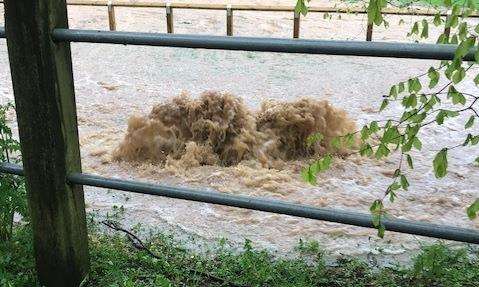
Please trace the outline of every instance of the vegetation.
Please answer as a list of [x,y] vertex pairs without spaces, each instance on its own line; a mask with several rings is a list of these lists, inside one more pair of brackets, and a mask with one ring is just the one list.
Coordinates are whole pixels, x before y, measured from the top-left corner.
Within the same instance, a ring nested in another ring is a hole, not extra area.
[[[23,217],[27,217],[27,208],[25,191],[23,178],[8,174],[0,173],[0,240],[8,240],[12,234],[13,223],[15,214],[19,214]],[[12,138],[12,132],[7,123],[6,114],[9,110],[13,108],[13,105],[9,104],[5,105],[0,105],[0,162],[18,162],[18,157],[11,156],[19,152],[19,144],[16,140]]]
[[[137,242],[134,246],[122,233],[106,234],[98,230],[98,225],[93,224],[89,233],[91,262],[90,279],[87,286],[129,287],[154,286],[158,287],[177,286],[337,286],[474,286],[479,280],[479,264],[464,249],[452,250],[441,244],[425,247],[409,267],[398,266],[373,269],[367,264],[357,259],[341,258],[332,266],[325,265],[323,254],[317,242],[300,242],[296,249],[294,258],[275,258],[270,252],[255,249],[251,241],[246,241],[242,250],[231,250],[223,240],[214,250],[200,254],[190,251],[170,236],[162,234],[153,234],[144,244],[148,249],[140,249]],[[38,286],[35,274],[30,226],[20,226],[15,228],[12,240],[0,243],[0,287]]]
[[[440,44],[453,44],[458,45],[453,60],[448,61],[444,60],[420,74],[390,87],[388,95],[379,96],[379,111],[384,111],[391,105],[402,107],[401,113],[380,121],[373,121],[363,126],[361,130],[337,138],[332,141],[333,148],[352,147],[356,139],[360,140],[359,155],[381,159],[396,153],[400,154],[392,182],[384,188],[384,194],[372,202],[370,208],[374,224],[378,230],[378,236],[383,237],[385,230],[382,220],[386,214],[385,201],[394,202],[400,190],[408,191],[409,185],[408,176],[414,168],[414,158],[422,151],[423,143],[422,132],[427,128],[437,128],[453,118],[463,119],[464,138],[456,144],[440,148],[431,162],[436,178],[446,177],[448,170],[448,152],[454,149],[464,149],[464,153],[471,152],[471,148],[479,144],[479,135],[473,127],[479,120],[479,95],[462,90],[464,82],[471,81],[479,87],[479,74],[470,75],[479,62],[479,24],[473,26],[467,17],[478,11],[475,0],[456,1],[445,0],[440,2],[440,7],[432,6],[437,11],[434,17],[426,17],[413,23],[408,36],[418,40],[429,39],[429,27],[433,25],[440,28],[442,32],[436,42]],[[407,1],[367,0],[368,23],[388,27],[388,23],[381,12],[388,4],[403,6],[426,3],[423,1]],[[316,174],[330,168],[333,159],[331,154],[327,154],[302,170],[302,177],[313,185],[316,181]],[[465,211],[471,220],[476,218],[479,211],[479,199],[475,199]],[[298,12],[307,15],[307,0],[298,0],[296,8]],[[310,135],[311,141],[314,142],[322,139],[321,135]],[[449,16],[442,16],[439,9],[451,11]],[[475,164],[479,164],[479,155],[475,154]],[[467,58],[473,54],[475,59]],[[439,1],[433,1],[434,5]]]
[[[232,250],[223,240],[216,249],[203,253],[195,253],[167,235],[156,233],[143,242],[128,231],[118,227],[116,223],[104,222],[108,226],[123,233],[104,233],[93,220],[90,224],[89,240],[92,266],[88,286],[436,286],[476,286],[479,281],[479,271],[478,254],[469,254],[466,249],[454,250],[440,244],[425,247],[409,267],[401,266],[374,268],[356,259],[346,258],[339,259],[333,266],[327,265],[318,242],[300,242],[294,258],[276,258],[270,252],[255,249],[250,241],[246,241],[242,250]],[[425,18],[413,24],[408,35],[421,39],[429,38],[429,25],[441,26],[445,32],[437,39],[438,44],[458,44],[454,59],[450,61],[443,61],[423,73],[391,87],[388,95],[381,97],[380,111],[395,103],[399,103],[404,108],[398,117],[379,122],[371,122],[355,133],[338,137],[333,144],[336,148],[353,145],[356,136],[360,138],[361,144],[359,151],[360,155],[381,159],[396,151],[401,155],[392,183],[385,188],[384,195],[373,202],[370,209],[380,237],[385,234],[382,219],[385,214],[384,201],[388,199],[393,202],[399,189],[408,190],[409,184],[405,168],[414,169],[413,149],[422,150],[421,130],[426,126],[441,125],[452,118],[462,115],[466,117],[464,124],[464,140],[453,146],[446,146],[438,151],[431,164],[437,178],[446,176],[448,169],[448,151],[458,148],[467,148],[479,144],[479,135],[468,131],[479,121],[479,96],[462,91],[459,84],[469,80],[468,75],[479,61],[479,52],[475,52],[475,61],[464,61],[469,51],[478,46],[479,26],[471,26],[467,19],[471,13],[477,11],[475,0],[457,1],[421,1],[443,6],[452,11],[450,16],[444,17],[439,13],[431,19]],[[28,223],[24,183],[16,176],[0,174],[0,286],[39,286],[36,277],[30,226]],[[12,133],[6,122],[6,113],[12,105],[0,106],[0,162],[18,161],[19,144],[12,137]],[[315,182],[317,173],[329,168],[334,159],[330,153],[312,163],[301,173],[308,182]],[[388,26],[381,12],[388,0],[369,0],[367,4],[369,23]],[[479,198],[467,210],[468,216],[473,220],[479,211]],[[307,14],[307,0],[298,0],[297,8],[300,13]],[[24,223],[14,228],[14,214],[23,215]],[[322,140],[322,135],[311,135],[310,143]],[[409,5],[415,2],[397,1],[400,6]],[[471,80],[479,86],[479,74]]]

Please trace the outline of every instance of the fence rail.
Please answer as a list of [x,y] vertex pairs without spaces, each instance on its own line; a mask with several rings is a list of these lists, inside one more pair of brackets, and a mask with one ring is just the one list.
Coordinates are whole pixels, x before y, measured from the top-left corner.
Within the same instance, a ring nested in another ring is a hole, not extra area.
[[[178,35],[81,30],[68,29],[65,0],[42,0],[46,5],[28,5],[26,1],[6,0],[6,31],[0,27],[0,37],[6,37],[8,49],[23,162],[23,167],[6,163],[0,163],[0,172],[24,175],[26,179],[29,205],[34,236],[35,255],[40,284],[44,286],[81,286],[87,279],[89,266],[83,186],[85,185],[250,209],[372,228],[372,217],[366,214],[307,206],[278,201],[157,185],[90,175],[81,172],[78,132],[70,46],[70,42],[83,42],[197,48],[296,53],[429,59],[452,59],[457,46],[418,44],[279,39],[240,37]],[[384,220],[386,230],[479,244],[479,232],[475,230],[389,218]],[[464,60],[473,60],[475,50],[471,50]]]
[[[370,228],[374,228],[372,221],[372,217],[368,214],[332,209],[320,208],[274,200],[269,200],[252,197],[232,195],[216,192],[210,192],[186,188],[175,187],[151,184],[104,177],[82,173],[74,173],[67,177],[68,183],[86,186],[90,186],[165,197],[235,207],[305,218],[345,224],[355,226]],[[403,233],[456,241],[479,244],[479,232],[475,230],[408,220],[394,219],[390,219],[383,220],[386,230]],[[6,163],[0,163],[0,172],[24,176],[23,169],[18,165]]]
[[[166,25],[168,33],[174,33],[174,24],[173,9],[212,10],[221,10],[226,12],[226,35],[233,36],[233,18],[233,11],[281,12],[288,12],[293,13],[293,38],[300,38],[300,32],[301,15],[295,12],[295,6],[287,5],[278,5],[274,6],[268,5],[240,4],[191,3],[152,2],[138,1],[133,2],[121,0],[74,0],[72,1],[67,1],[67,5],[74,6],[82,6],[107,7],[108,19],[109,27],[110,31],[115,31],[117,26],[116,24],[115,7],[132,8],[165,8],[166,14]],[[442,16],[448,16],[448,11],[444,10],[436,10],[431,8],[415,7],[404,8],[392,7],[387,7],[382,9],[382,13],[388,15],[434,16],[438,13]],[[308,8],[308,12],[313,13],[352,14],[367,14],[367,12],[363,7],[355,6],[351,7],[343,6],[336,7],[326,6],[312,6]],[[372,41],[373,27],[373,23],[367,23],[365,41]],[[468,17],[479,17],[479,13],[473,13]]]
[[[367,42],[363,41],[345,41],[290,39],[276,38],[242,37],[210,36],[175,34],[131,32],[87,30],[65,29],[55,29],[52,34],[55,41],[64,42],[82,42],[158,46],[192,48],[232,50],[289,53],[338,55],[380,57],[448,60],[453,59],[457,45],[445,45],[410,43]],[[469,61],[474,61],[474,54],[476,50],[472,49],[463,59]]]

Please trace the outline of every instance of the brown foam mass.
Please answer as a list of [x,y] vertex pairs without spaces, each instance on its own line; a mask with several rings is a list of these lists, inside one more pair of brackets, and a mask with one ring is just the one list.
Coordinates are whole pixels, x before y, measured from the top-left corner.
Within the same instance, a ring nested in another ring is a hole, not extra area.
[[[355,122],[349,118],[344,110],[335,108],[327,102],[305,98],[294,102],[265,101],[257,113],[251,112],[239,98],[227,93],[205,92],[197,99],[192,99],[186,94],[182,94],[165,103],[154,106],[149,116],[132,116],[129,120],[126,136],[113,153],[114,159],[130,161],[151,161],[160,163],[173,162],[182,166],[219,165],[226,166],[235,165],[244,160],[258,160],[265,166],[270,166],[273,161],[298,159],[329,151],[332,138],[352,132],[356,129]],[[324,137],[324,141],[308,147],[305,141],[309,135],[320,132]]]

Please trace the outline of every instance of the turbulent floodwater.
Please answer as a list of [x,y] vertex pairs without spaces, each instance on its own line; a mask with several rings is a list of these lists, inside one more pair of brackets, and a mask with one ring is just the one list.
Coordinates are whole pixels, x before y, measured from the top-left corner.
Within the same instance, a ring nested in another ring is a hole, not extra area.
[[[196,95],[212,90],[234,94],[242,99],[249,110],[259,111],[264,100],[292,102],[304,97],[328,101],[334,106],[345,110],[358,125],[386,117],[376,112],[382,95],[388,92],[391,84],[406,80],[412,75],[420,74],[436,63],[432,61],[310,55],[296,55],[84,44],[73,44],[72,48],[83,168],[86,172],[116,177],[276,199],[322,207],[345,209],[367,213],[370,203],[385,190],[397,165],[398,155],[380,161],[352,156],[346,159],[336,159],[332,169],[320,175],[316,187],[302,181],[299,174],[306,162],[295,159],[278,168],[265,167],[255,160],[246,160],[231,166],[194,166],[187,169],[146,162],[113,161],[114,150],[125,138],[129,116],[146,116],[155,105],[167,103],[183,91]],[[179,235],[193,236],[202,242],[212,242],[224,237],[239,245],[248,237],[259,246],[284,253],[292,249],[300,238],[318,240],[323,248],[334,257],[343,254],[405,259],[418,250],[421,242],[428,239],[388,232],[385,239],[377,239],[374,230],[272,214],[191,202],[86,187],[86,200],[89,211],[108,212],[114,206],[125,206],[125,224],[142,223],[147,226],[171,231]],[[394,204],[388,204],[389,213],[400,218],[428,221],[469,228],[479,228],[479,221],[467,220],[465,209],[478,195],[479,175],[473,161],[479,150],[452,150],[449,158],[450,172],[446,179],[436,180],[431,169],[432,157],[441,147],[462,142],[464,118],[458,118],[438,128],[426,128],[421,137],[426,139],[422,154],[415,154],[415,171],[409,173],[410,189],[401,193]],[[365,24],[362,16],[346,15],[341,19],[323,20],[322,15],[310,14],[302,23],[302,35],[308,38],[363,39]],[[292,16],[287,13],[235,13],[235,34],[247,35],[290,37]],[[207,11],[175,11],[175,32],[224,34],[224,13]],[[164,10],[118,8],[117,13],[118,30],[165,32]],[[69,10],[71,27],[103,29],[107,28],[106,9],[74,7]],[[3,103],[13,98],[5,41],[0,39],[0,98]],[[389,17],[391,28],[387,31],[375,30],[375,40],[411,41],[404,36],[414,17],[405,17],[406,24],[398,25],[400,17]],[[460,89],[477,94],[477,88],[471,83],[466,83]],[[385,114],[394,115],[401,107],[393,105]],[[479,132],[477,124],[472,133]]]

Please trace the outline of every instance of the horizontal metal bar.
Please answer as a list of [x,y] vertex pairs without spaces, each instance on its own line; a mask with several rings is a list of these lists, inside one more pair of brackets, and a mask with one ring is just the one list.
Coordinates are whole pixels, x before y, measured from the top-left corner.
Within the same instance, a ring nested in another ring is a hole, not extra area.
[[23,168],[20,165],[6,162],[2,162],[4,163],[0,163],[0,173],[4,173],[22,176],[24,176]]
[[[53,34],[54,41],[77,42],[121,44],[175,47],[232,50],[290,53],[317,54],[361,56],[423,59],[452,60],[454,55],[457,45],[420,44],[416,43],[392,43],[382,42],[348,41],[316,40],[270,38],[248,37],[213,36],[173,34],[107,31],[64,29],[54,29]],[[464,61],[474,61],[474,50],[472,50],[464,57]]]
[[4,27],[0,27],[0,38],[6,38],[5,28]]
[[[187,200],[242,208],[287,215],[364,227],[373,228],[371,216],[367,214],[332,209],[320,208],[284,202],[280,201],[233,195],[215,192],[210,192],[178,187],[174,187],[109,178],[80,173],[74,173],[67,177],[70,183],[125,191]],[[470,243],[479,244],[479,231],[473,230],[441,225],[390,218],[391,219],[384,219],[384,223],[386,230],[391,231]],[[20,166],[6,163],[0,164],[0,172],[12,173],[19,175],[23,173]]]

